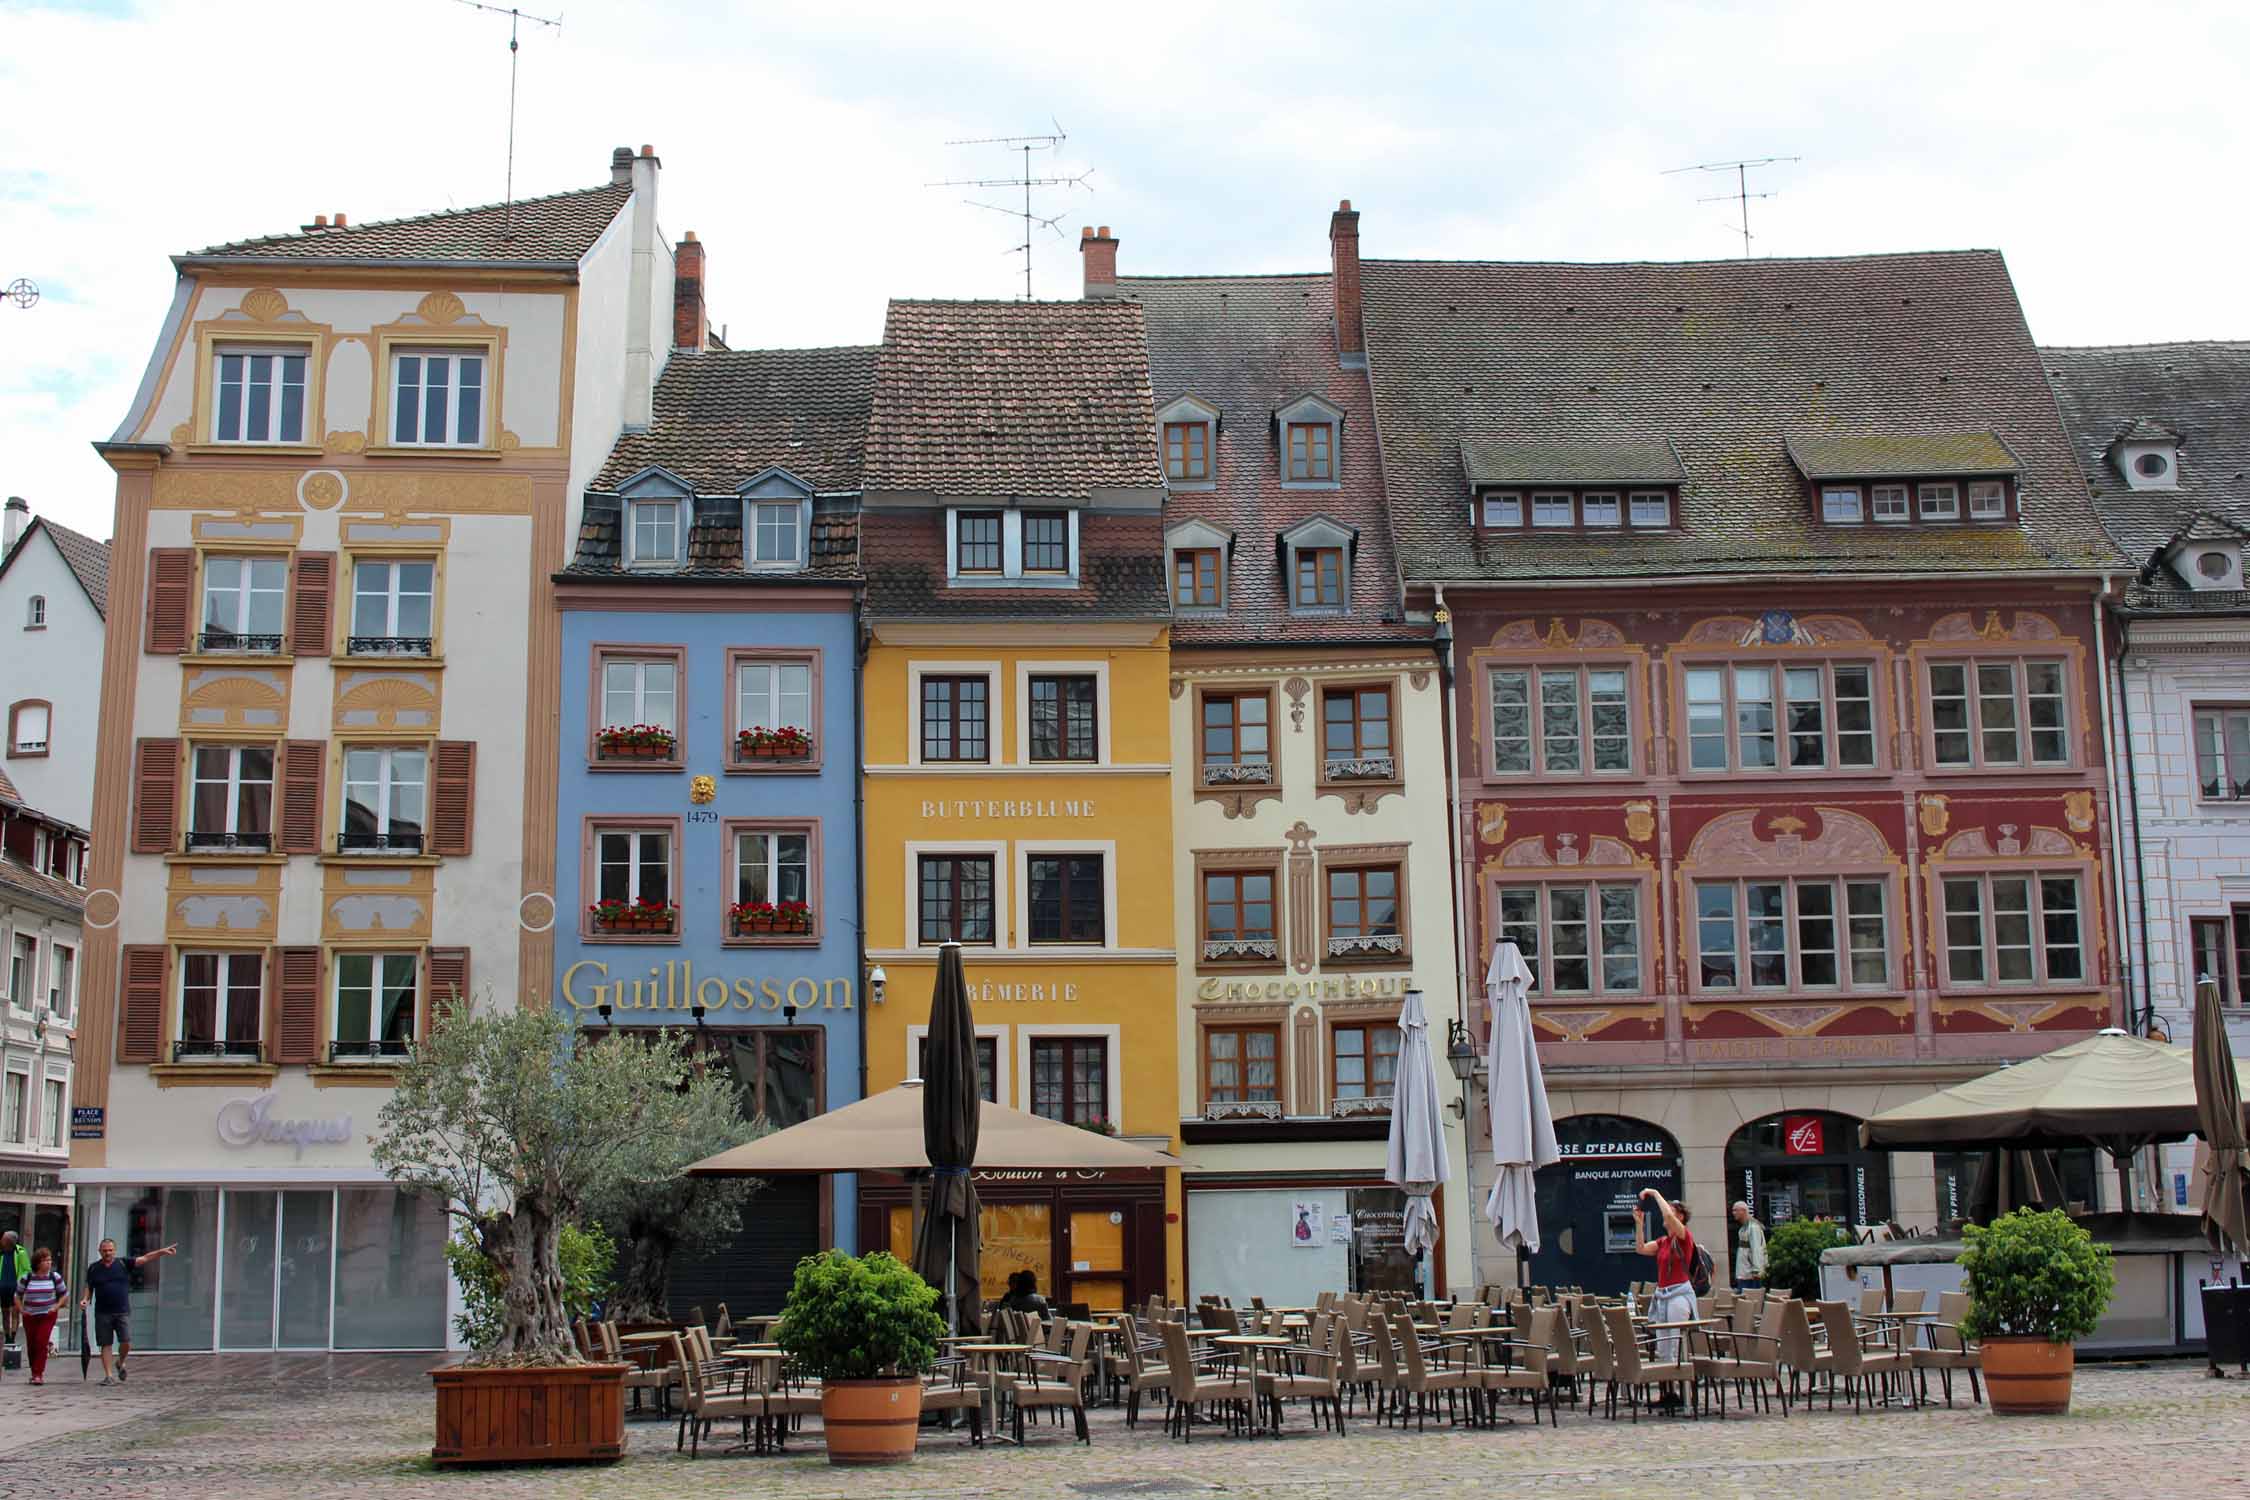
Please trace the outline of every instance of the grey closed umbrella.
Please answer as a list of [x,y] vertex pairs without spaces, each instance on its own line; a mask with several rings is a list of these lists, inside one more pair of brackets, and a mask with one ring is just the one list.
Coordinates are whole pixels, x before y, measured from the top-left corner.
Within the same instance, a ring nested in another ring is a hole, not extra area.
[[914,1255],[916,1271],[943,1290],[953,1331],[981,1329],[980,1208],[970,1171],[976,1161],[982,1101],[977,1062],[975,1024],[967,995],[959,944],[948,942],[941,947],[931,1005],[921,1099],[929,1178],[928,1206],[916,1229]]
[[1403,1224],[1402,1250],[1411,1257],[1435,1247],[1439,1229],[1431,1198],[1437,1188],[1450,1177],[1428,1021],[1421,991],[1407,991],[1398,1022],[1402,1035],[1396,1067],[1385,1180],[1407,1193]]
[[2250,1203],[2246,1203],[2245,1157],[2250,1147],[2244,1128],[2240,1076],[2231,1052],[2216,980],[2207,977],[2198,982],[2193,1040],[2193,1065],[2199,1134],[2206,1148],[2202,1189],[2202,1218],[2207,1238],[2221,1252],[2250,1253]]
[[1498,943],[1486,977],[1490,1022],[1488,1090],[1495,1176],[1485,1209],[1503,1247],[1534,1253],[1540,1248],[1535,1179],[1537,1170],[1561,1160],[1528,1011],[1530,973],[1515,943]]

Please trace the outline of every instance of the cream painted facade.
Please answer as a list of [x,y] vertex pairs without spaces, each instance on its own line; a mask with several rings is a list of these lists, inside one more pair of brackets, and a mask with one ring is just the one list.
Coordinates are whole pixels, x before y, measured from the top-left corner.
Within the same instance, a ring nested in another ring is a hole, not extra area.
[[[283,255],[217,252],[180,258],[178,291],[130,414],[102,450],[119,474],[109,640],[104,671],[78,1104],[91,1108],[70,1155],[85,1253],[106,1233],[128,1254],[176,1240],[135,1341],[148,1348],[439,1348],[451,1339],[439,1206],[391,1190],[370,1155],[394,1057],[456,984],[477,1003],[546,1005],[551,989],[560,644],[550,575],[564,563],[578,498],[624,422],[648,420],[648,388],[669,345],[670,257],[655,223],[658,160],[620,149],[607,188],[575,196],[582,249],[547,261],[474,258],[324,256],[317,232]],[[303,357],[303,430],[269,443],[221,430],[222,356],[246,351]],[[417,420],[450,423],[454,442],[409,444],[396,412],[409,372],[430,371]]]
[[[1348,654],[1334,650],[1175,649],[1171,660],[1175,919],[1179,936],[1179,1088],[1185,1145],[1190,1294],[1275,1295],[1255,1286],[1234,1287],[1213,1251],[1239,1243],[1265,1248],[1240,1234],[1269,1217],[1258,1205],[1321,1202],[1332,1217],[1352,1191],[1379,1188],[1386,1161],[1387,1107],[1378,1089],[1360,1080],[1362,1049],[1387,1044],[1408,988],[1423,990],[1451,1152],[1451,1179],[1440,1192],[1443,1286],[1473,1291],[1472,1231],[1487,1183],[1471,1183],[1462,1124],[1450,1111],[1461,1089],[1443,1058],[1461,990],[1450,873],[1443,692],[1429,648],[1401,643]],[[1394,706],[1396,780],[1331,783],[1325,775],[1321,715],[1326,690],[1386,685]],[[1272,771],[1264,783],[1213,779],[1198,741],[1208,698],[1236,694],[1262,695],[1267,703]],[[1395,867],[1400,874],[1402,940],[1396,951],[1332,936],[1325,894],[1330,871]],[[1210,934],[1204,908],[1207,876],[1230,881],[1269,875],[1275,904],[1269,954]],[[1258,1033],[1273,1038],[1278,1099],[1211,1098],[1214,1052],[1238,1057]],[[1272,1230],[1271,1249],[1285,1252],[1286,1206]],[[1197,1256],[1199,1211],[1206,1227],[1202,1263]],[[1334,1256],[1307,1250],[1305,1264]]]

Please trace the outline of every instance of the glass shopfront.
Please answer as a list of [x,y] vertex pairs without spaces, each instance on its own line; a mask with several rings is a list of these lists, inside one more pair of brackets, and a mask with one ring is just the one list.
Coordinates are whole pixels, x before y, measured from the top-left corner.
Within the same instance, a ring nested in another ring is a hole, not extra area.
[[131,1259],[171,1243],[178,1253],[133,1269],[131,1329],[138,1350],[419,1350],[444,1348],[450,1283],[442,1251],[446,1230],[443,1208],[433,1197],[372,1185],[337,1188],[153,1186],[88,1187],[83,1202],[101,1230],[80,1248],[83,1260],[95,1258],[100,1237],[116,1239],[120,1258]]
[[[1025,1170],[976,1173],[980,1201],[981,1287],[987,1300],[1004,1296],[1012,1273],[1029,1270],[1050,1302],[1085,1305],[1090,1311],[1121,1310],[1165,1289],[1162,1173],[1123,1171],[1046,1172]],[[911,1263],[914,1204],[911,1186],[895,1179],[874,1176],[861,1181],[861,1243],[881,1246]]]
[[1769,1228],[1795,1218],[1827,1219],[1853,1226],[1879,1226],[1891,1217],[1890,1157],[1860,1147],[1860,1119],[1824,1111],[1790,1111],[1749,1122],[1734,1133],[1725,1151],[1731,1199],[1746,1201]]
[[1652,1262],[1639,1257],[1636,1211],[1640,1191],[1651,1187],[1674,1199],[1681,1193],[1682,1156],[1676,1139],[1650,1121],[1622,1116],[1588,1114],[1567,1117],[1554,1122],[1561,1160],[1535,1173],[1535,1193],[1541,1245],[1530,1258],[1529,1279],[1539,1285],[1573,1286],[1604,1295],[1618,1294],[1633,1282],[1653,1279]]

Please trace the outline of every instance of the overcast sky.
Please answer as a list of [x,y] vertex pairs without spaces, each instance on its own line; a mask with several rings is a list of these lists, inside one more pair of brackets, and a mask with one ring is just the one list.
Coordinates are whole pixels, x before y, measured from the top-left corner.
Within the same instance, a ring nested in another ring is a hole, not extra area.
[[[1078,224],[1113,225],[1127,274],[1321,269],[1328,211],[1350,196],[1369,256],[1605,260],[1727,257],[1740,251],[1732,204],[1698,203],[1732,180],[1664,169],[1734,157],[1801,156],[1754,174],[1756,253],[1788,255],[1978,246],[2005,250],[2036,335],[2049,344],[2250,337],[2241,133],[2250,6],[2023,4],[1411,4],[1011,5],[528,0],[563,29],[524,28],[515,183],[524,196],[604,182],[613,145],[653,143],[662,159],[661,226],[708,242],[711,316],[736,346],[874,342],[886,296],[1017,296],[1016,223],[962,202],[1007,193],[928,187],[936,179],[1011,175],[1020,157],[947,140],[1067,129],[1070,141],[1040,171],[1090,175],[1091,191],[1048,189],[1038,199],[1068,234],[1035,237],[1037,294],[1076,296]],[[347,212],[356,222],[496,201],[503,191],[508,22],[456,1],[0,0],[0,282],[29,276],[45,295],[30,311],[0,303],[0,488],[95,536],[109,535],[114,479],[87,445],[113,431],[147,360],[173,285],[169,254]]]

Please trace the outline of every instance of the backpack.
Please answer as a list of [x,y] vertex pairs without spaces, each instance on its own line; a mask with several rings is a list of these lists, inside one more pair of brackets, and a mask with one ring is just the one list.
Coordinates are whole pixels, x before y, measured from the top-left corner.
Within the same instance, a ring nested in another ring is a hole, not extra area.
[[1695,1249],[1690,1271],[1690,1283],[1698,1298],[1711,1295],[1714,1275],[1714,1263],[1707,1249],[1698,1242]]

